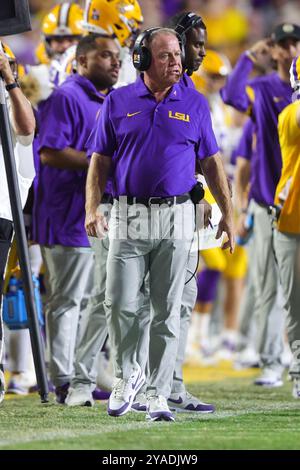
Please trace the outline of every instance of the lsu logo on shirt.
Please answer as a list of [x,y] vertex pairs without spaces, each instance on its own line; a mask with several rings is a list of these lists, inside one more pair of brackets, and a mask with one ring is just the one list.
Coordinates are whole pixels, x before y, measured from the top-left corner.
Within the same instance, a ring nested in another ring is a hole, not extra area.
[[168,115],[170,119],[174,119],[190,123],[190,116],[187,114],[176,112],[173,114],[172,110],[171,112],[170,110]]

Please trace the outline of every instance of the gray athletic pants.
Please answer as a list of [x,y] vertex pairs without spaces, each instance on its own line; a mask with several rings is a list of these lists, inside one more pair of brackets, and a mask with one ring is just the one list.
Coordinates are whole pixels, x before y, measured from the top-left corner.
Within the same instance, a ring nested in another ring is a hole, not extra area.
[[[108,334],[106,318],[104,307],[107,267],[107,262],[109,247],[109,237],[102,240],[90,237],[90,243],[95,256],[94,271],[94,277],[95,289],[88,303],[86,315],[86,320],[83,324],[81,329],[82,333],[80,341],[77,347],[74,368],[74,376],[71,383],[72,387],[85,386],[91,391],[95,389],[97,373],[97,357],[103,347]],[[140,339],[136,352],[137,355],[136,360],[144,370],[148,359],[149,335],[150,313],[150,305],[149,292],[145,297],[145,303],[140,316],[141,329],[143,333]],[[149,289],[147,281],[145,284],[145,290]]]
[[55,386],[60,386],[70,381],[73,374],[73,367],[76,344],[80,337],[80,326],[81,318],[84,318],[88,299],[91,296],[93,287],[93,253],[91,248],[79,247],[79,248],[56,245],[51,247],[42,247],[42,254],[46,270],[47,296],[45,310],[47,329],[47,336],[50,355],[50,376]]
[[187,342],[188,333],[192,312],[196,302],[197,294],[197,284],[195,275],[191,278],[196,269],[198,256],[197,251],[192,251],[189,255],[188,263],[185,282],[188,282],[184,286],[180,312],[180,333],[177,353],[175,367],[171,389],[171,393],[181,393],[185,391],[185,386],[183,380],[183,366]]
[[79,384],[83,386],[88,386],[91,391],[95,389],[97,372],[95,365],[96,357],[101,350],[105,342],[107,335],[107,330],[105,314],[103,304],[105,292],[106,272],[106,264],[109,245],[108,238],[101,240],[91,237],[89,241],[94,254],[94,289],[93,294],[88,301],[86,317],[81,329],[82,333],[81,337],[76,349],[76,357],[74,363],[74,375],[71,384],[75,389]]
[[[105,295],[106,273],[106,267],[109,245],[109,239],[100,240],[96,238],[90,238],[90,243],[95,255],[95,272],[94,276],[95,284],[95,290],[88,303],[86,316],[88,320],[81,329],[82,333],[81,340],[77,347],[74,368],[74,376],[71,383],[72,387],[85,386],[90,390],[94,389],[96,385],[96,378],[97,374],[96,365],[97,357],[103,346],[108,333],[107,329],[105,313],[103,304]],[[172,393],[180,393],[185,391],[182,374],[182,369],[185,356],[185,352],[189,326],[192,312],[196,301],[197,293],[197,286],[195,276],[190,279],[196,268],[197,260],[197,252],[190,253],[186,277],[186,281],[190,280],[184,287],[180,317],[180,335],[175,368],[172,385]],[[137,349],[137,362],[146,370],[148,359],[150,314],[150,292],[145,298],[145,302],[140,318],[142,334]],[[145,285],[149,290],[149,283],[146,278]]]
[[[107,330],[105,313],[103,304],[105,296],[105,292],[108,250],[109,250],[109,241],[108,237],[103,240],[90,237],[90,243],[95,255],[94,273],[95,289],[92,296],[89,301],[87,309],[87,321],[82,327],[82,334],[80,342],[77,347],[76,356],[74,367],[74,376],[71,383],[72,387],[85,386],[91,390],[95,389],[97,372],[96,367],[97,357],[103,346],[108,333]],[[185,392],[185,387],[183,382],[182,371],[185,354],[188,331],[192,312],[196,301],[197,293],[197,286],[195,276],[191,277],[196,269],[197,259],[197,252],[191,252],[189,256],[188,265],[186,276],[186,282],[189,281],[184,287],[180,316],[180,334],[175,368],[173,376],[172,387],[171,391],[174,393]],[[150,317],[150,293],[145,294],[145,301],[144,306],[140,313],[141,335],[136,352],[137,356],[136,360],[142,369],[146,369],[148,362],[149,335]],[[147,275],[144,289],[149,290],[149,280]],[[102,205],[101,212],[106,210]]]
[[279,270],[280,281],[283,289],[284,296],[286,300],[287,320],[287,331],[289,344],[293,355],[292,362],[290,368],[290,374],[296,377],[300,377],[300,235],[296,235],[280,232],[274,229],[274,244]]
[[248,270],[245,289],[241,303],[238,316],[238,326],[239,336],[238,351],[242,350],[248,346],[254,345],[254,315],[255,292],[254,285],[254,263],[253,263],[256,253],[255,246],[252,238],[246,248],[249,261],[248,266]]
[[116,377],[128,379],[136,365],[136,349],[143,334],[139,318],[145,302],[145,278],[149,272],[150,296],[152,310],[150,330],[149,355],[149,372],[148,389],[154,394],[169,397],[176,360],[180,327],[180,310],[189,253],[193,237],[194,223],[194,207],[190,200],[185,203],[171,206],[142,207],[138,215],[134,206],[128,206],[127,212],[118,201],[113,206],[110,228],[110,247],[107,265],[107,279],[105,303],[109,334],[112,347]]
[[260,358],[262,367],[268,367],[281,372],[282,370],[281,357],[283,346],[284,312],[276,304],[278,281],[278,274],[273,245],[273,233],[270,216],[267,211],[267,208],[254,202],[253,204],[254,224],[253,241],[256,253],[254,259],[254,265],[253,269],[255,294],[255,312],[257,319],[257,348]]

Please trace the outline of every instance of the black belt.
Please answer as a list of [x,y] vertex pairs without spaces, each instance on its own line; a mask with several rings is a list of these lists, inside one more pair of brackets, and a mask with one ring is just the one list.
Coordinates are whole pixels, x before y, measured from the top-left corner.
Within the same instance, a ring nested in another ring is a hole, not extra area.
[[267,204],[255,201],[257,205],[258,205],[262,208],[268,211],[269,209],[269,205],[267,205]]
[[149,207],[153,205],[161,205],[165,204],[169,206],[171,206],[175,204],[181,204],[189,200],[190,200],[190,195],[191,194],[187,193],[182,195],[177,196],[165,197],[158,197],[142,198],[126,196],[122,196],[116,197],[117,201],[124,199],[124,203],[125,202],[125,198],[128,205],[138,204],[142,204],[148,207]]

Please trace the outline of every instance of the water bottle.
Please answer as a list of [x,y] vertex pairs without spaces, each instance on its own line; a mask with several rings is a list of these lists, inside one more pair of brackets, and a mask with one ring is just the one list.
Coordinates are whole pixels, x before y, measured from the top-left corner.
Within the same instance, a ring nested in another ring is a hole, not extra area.
[[8,292],[13,293],[17,292],[18,290],[18,288],[19,282],[17,278],[13,276],[11,276],[9,281],[8,288]]
[[246,245],[251,237],[253,232],[254,220],[254,216],[252,213],[248,213],[245,220],[244,226],[247,232],[246,236],[243,237],[239,236],[236,237],[236,243],[241,246],[242,246]]
[[[3,319],[9,328],[9,329],[16,330],[24,328],[28,328],[28,320],[25,301],[22,280],[19,280],[13,276],[11,276],[8,286],[8,290],[7,294],[3,296]],[[44,325],[44,321],[40,294],[39,281],[35,276],[32,276],[33,282],[35,303],[39,322],[42,327]]]
[[2,310],[3,320],[7,325],[11,329],[17,329],[20,327],[15,324],[19,323],[19,315],[19,280],[15,277],[11,275],[9,282],[7,292],[3,297],[3,306]]

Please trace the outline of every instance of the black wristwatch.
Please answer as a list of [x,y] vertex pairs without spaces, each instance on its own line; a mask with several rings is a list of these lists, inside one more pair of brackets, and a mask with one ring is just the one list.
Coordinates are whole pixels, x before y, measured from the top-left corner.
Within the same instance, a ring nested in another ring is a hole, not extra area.
[[6,85],[5,87],[8,92],[15,88],[20,88],[20,86],[18,82],[16,80],[14,83]]

